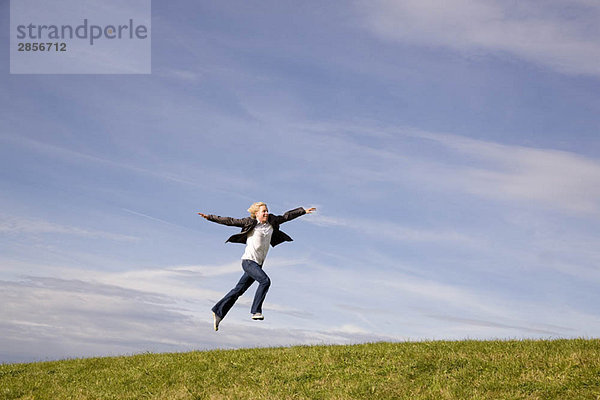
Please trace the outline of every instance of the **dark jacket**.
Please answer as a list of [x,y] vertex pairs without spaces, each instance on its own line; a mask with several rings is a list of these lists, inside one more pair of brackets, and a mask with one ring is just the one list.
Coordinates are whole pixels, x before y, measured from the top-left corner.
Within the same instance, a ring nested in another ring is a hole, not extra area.
[[[239,219],[228,217],[224,217],[213,215],[208,215],[207,218],[210,221],[225,225],[241,227],[242,228],[241,232],[228,238],[226,242],[240,243],[245,244],[247,240],[248,233],[256,226],[258,222],[255,218],[249,217]],[[279,225],[285,222],[290,221],[306,213],[305,209],[301,207],[288,211],[282,215],[278,215],[268,214],[268,223],[272,225],[273,229],[273,232],[270,243],[273,247],[285,241],[293,241],[293,239],[283,232],[279,230]]]

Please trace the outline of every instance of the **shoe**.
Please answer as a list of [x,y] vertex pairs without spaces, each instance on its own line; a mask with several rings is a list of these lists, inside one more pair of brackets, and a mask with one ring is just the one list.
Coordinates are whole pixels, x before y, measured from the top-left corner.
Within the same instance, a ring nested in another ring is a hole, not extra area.
[[217,331],[218,331],[219,325],[222,320],[222,318],[217,315],[213,312],[214,326],[214,330]]
[[254,320],[264,320],[264,315],[263,317],[262,313],[254,313],[251,318]]

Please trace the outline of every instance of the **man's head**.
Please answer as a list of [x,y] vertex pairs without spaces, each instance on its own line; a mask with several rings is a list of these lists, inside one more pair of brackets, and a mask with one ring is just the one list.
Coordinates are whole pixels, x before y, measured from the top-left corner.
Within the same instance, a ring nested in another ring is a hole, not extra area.
[[253,204],[252,204],[248,210],[249,211],[252,218],[256,218],[259,222],[263,223],[267,222],[268,216],[269,215],[268,208],[266,204],[262,202],[257,202]]

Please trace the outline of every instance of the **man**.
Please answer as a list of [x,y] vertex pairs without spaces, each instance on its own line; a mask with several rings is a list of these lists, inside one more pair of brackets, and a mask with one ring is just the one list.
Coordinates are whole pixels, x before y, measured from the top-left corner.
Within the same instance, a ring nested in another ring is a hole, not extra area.
[[198,214],[207,220],[225,225],[241,227],[241,232],[230,237],[226,242],[242,243],[247,244],[242,259],[242,266],[244,273],[237,285],[218,302],[212,307],[215,331],[217,331],[220,323],[240,296],[249,288],[255,280],[259,283],[251,309],[252,320],[263,320],[262,307],[266,294],[270,286],[270,279],[262,268],[265,259],[270,245],[274,247],[279,244],[286,241],[292,241],[291,237],[279,230],[279,225],[305,214],[311,214],[317,209],[313,207],[307,209],[300,207],[280,215],[269,214],[267,205],[262,202],[256,202],[248,209],[250,217],[239,219],[204,214],[199,212]]

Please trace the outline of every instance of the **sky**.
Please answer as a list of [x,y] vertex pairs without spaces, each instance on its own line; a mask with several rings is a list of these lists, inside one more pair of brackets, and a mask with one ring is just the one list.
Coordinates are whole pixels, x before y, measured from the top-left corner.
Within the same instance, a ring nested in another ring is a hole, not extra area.
[[[159,352],[318,344],[344,344],[381,341],[595,338],[600,336],[600,43],[600,5],[593,0],[508,2],[499,0],[247,1],[176,0],[151,3],[151,74],[9,74],[9,1],[1,0],[0,11],[0,363]],[[254,201],[265,201],[274,215],[299,207],[316,207],[318,211],[280,226],[295,241],[272,248],[263,267],[273,281],[264,306],[265,321],[251,321],[249,312],[256,284],[242,297],[214,333],[211,308],[240,279],[243,245],[224,242],[239,229],[211,223],[198,216],[197,212],[242,218]]]

